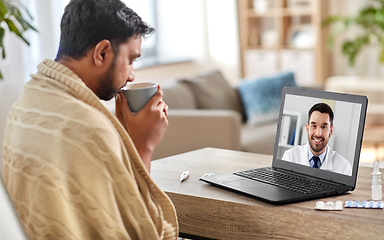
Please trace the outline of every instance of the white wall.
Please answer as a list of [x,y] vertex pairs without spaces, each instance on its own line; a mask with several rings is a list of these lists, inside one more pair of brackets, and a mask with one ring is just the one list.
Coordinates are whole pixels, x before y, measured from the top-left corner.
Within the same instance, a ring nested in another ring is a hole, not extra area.
[[237,15],[237,1],[233,0],[207,0],[207,16],[208,38],[208,48],[210,59],[217,68],[221,70],[228,80],[232,83],[236,83],[241,74],[240,59],[238,30]]

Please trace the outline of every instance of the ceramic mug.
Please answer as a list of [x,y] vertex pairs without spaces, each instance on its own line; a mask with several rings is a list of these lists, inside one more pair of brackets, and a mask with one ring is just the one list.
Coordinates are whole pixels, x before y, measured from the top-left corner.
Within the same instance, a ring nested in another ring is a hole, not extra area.
[[122,88],[122,91],[126,98],[129,106],[132,112],[139,112],[149,101],[157,91],[158,89],[158,84],[153,82],[142,82],[138,83],[127,83],[125,87]]

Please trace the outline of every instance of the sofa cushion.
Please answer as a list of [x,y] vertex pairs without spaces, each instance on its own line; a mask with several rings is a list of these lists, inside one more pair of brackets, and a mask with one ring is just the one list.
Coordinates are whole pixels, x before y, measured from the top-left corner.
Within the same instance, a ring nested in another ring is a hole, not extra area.
[[237,86],[240,93],[241,99],[243,103],[245,113],[247,120],[251,125],[268,122],[277,119],[280,106],[281,96],[282,90],[284,86],[291,86],[295,87],[297,86],[292,72],[286,72],[273,76],[261,78],[247,78]]
[[239,112],[243,115],[242,105],[239,94],[236,88],[231,87],[227,81],[219,71],[215,70],[215,71],[208,72],[200,75],[196,77],[185,81],[187,83],[194,93],[198,108],[201,109],[219,109],[234,110]]
[[174,80],[176,81],[172,81],[166,85],[162,86],[161,85],[161,90],[163,90],[163,99],[170,109],[196,109],[197,107],[197,103],[193,92],[187,84],[180,80]]
[[277,121],[266,123],[255,126],[251,126],[245,123],[242,127],[240,137],[241,135],[241,149],[242,151],[258,153],[263,154],[273,155],[277,126]]

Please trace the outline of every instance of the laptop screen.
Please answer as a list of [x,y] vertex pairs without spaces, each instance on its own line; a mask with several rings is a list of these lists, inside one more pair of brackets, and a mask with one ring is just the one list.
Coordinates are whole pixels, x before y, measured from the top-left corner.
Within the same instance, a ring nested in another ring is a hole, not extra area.
[[367,103],[367,97],[361,96],[305,89],[299,88],[284,88],[282,98],[275,146],[273,166],[285,168],[302,173],[343,182],[349,185],[355,183],[362,141]]

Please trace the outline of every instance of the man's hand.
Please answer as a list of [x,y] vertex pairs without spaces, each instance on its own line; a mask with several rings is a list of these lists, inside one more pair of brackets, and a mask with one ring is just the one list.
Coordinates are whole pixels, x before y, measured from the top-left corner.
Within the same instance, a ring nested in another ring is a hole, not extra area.
[[130,110],[125,97],[120,91],[116,98],[116,116],[128,132],[132,139],[148,171],[150,171],[150,164],[153,151],[156,145],[159,143],[163,136],[168,125],[167,115],[168,113],[168,107],[163,100],[163,93],[159,86],[157,92],[143,108],[138,113],[134,113]]

